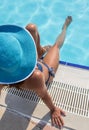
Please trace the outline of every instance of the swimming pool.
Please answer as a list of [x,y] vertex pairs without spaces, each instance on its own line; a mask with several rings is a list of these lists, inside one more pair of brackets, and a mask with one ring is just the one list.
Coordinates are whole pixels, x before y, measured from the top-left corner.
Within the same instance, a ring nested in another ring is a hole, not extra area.
[[87,66],[89,66],[89,62],[88,57],[89,59],[89,52],[88,54],[89,48],[89,25],[88,27],[89,21],[89,1],[87,0],[66,0],[33,0],[27,0],[23,2],[23,0],[14,0],[16,1],[8,0],[0,0],[0,25],[3,24],[15,24],[26,27],[25,26],[26,24],[31,23],[35,23],[38,27],[38,29],[40,33],[41,38],[41,42],[43,46],[45,45],[52,44],[54,43],[57,36],[60,32],[65,19],[68,16],[66,15],[70,15],[73,17],[73,21],[67,31],[67,36],[63,46],[61,50],[61,56],[60,60],[76,64]]

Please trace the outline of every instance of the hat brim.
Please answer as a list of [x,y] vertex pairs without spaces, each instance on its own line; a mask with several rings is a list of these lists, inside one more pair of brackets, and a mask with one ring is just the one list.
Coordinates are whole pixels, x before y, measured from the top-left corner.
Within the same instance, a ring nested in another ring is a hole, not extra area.
[[25,29],[21,27],[14,25],[4,25],[0,26],[0,33],[9,33],[15,37],[17,39],[18,39],[20,45],[23,52],[23,60],[20,62],[22,62],[18,69],[17,68],[16,73],[10,73],[0,70],[0,84],[12,84],[17,83],[23,81],[29,77],[31,76],[34,71],[37,61],[37,55],[36,46],[33,38],[29,32]]

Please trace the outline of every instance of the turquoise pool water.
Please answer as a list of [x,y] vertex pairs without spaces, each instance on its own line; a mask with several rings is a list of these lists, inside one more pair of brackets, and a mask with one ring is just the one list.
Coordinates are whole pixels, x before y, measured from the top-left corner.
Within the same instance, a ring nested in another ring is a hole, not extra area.
[[0,25],[5,24],[16,24],[24,27],[29,23],[35,23],[38,27],[38,29],[40,33],[41,39],[41,43],[44,47],[44,45],[52,44],[54,43],[57,36],[60,32],[65,19],[68,16],[66,15],[70,15],[73,17],[73,21],[67,31],[67,36],[63,46],[61,50],[61,60],[64,61],[76,64],[87,66],[89,66],[89,21],[89,0],[25,0],[27,1],[19,0],[14,0],[16,1],[8,0],[0,0]]

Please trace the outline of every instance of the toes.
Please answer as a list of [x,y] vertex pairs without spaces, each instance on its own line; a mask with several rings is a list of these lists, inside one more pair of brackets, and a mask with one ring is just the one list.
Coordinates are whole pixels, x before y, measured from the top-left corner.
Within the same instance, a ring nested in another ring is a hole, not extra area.
[[71,22],[72,20],[72,16],[68,16],[68,20],[69,18]]

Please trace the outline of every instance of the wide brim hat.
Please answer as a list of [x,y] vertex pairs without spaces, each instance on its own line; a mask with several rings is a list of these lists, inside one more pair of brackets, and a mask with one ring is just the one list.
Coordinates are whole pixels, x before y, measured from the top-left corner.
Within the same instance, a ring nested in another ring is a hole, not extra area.
[[1,26],[0,27],[0,84],[12,84],[17,83],[23,81],[32,75],[35,69],[37,61],[37,55],[36,46],[33,38],[29,32],[24,28],[14,25],[3,25]]

